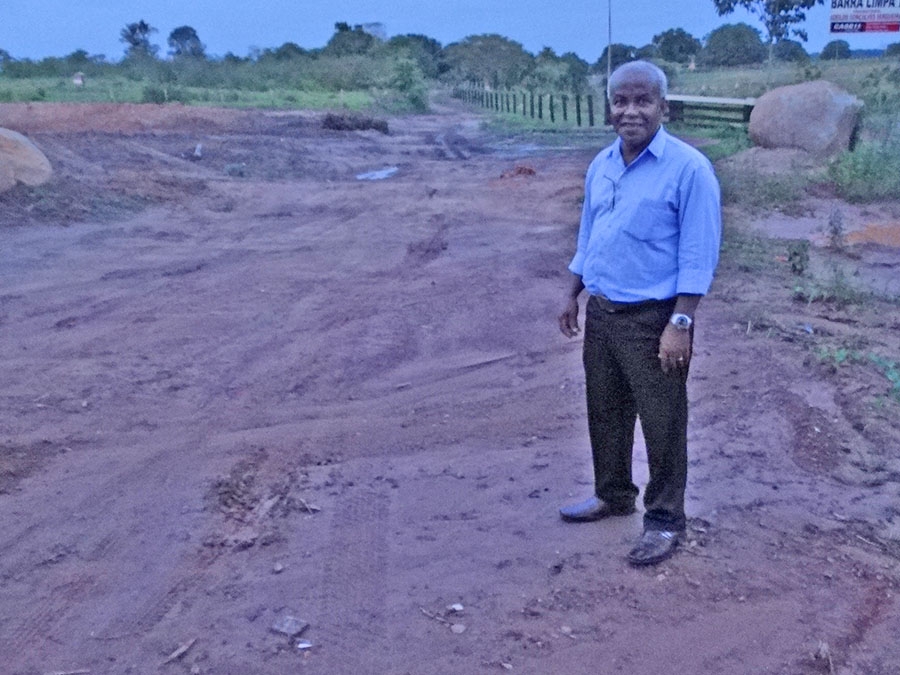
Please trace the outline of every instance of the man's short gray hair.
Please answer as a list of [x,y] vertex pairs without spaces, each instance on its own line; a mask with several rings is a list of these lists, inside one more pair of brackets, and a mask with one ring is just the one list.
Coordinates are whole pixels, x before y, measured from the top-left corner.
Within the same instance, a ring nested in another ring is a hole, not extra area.
[[667,95],[667,78],[664,72],[654,64],[647,61],[639,60],[625,63],[617,68],[611,75],[607,85],[607,95],[610,101],[614,91],[622,84],[624,80],[630,76],[638,75],[644,77],[657,87],[661,99],[665,99]]

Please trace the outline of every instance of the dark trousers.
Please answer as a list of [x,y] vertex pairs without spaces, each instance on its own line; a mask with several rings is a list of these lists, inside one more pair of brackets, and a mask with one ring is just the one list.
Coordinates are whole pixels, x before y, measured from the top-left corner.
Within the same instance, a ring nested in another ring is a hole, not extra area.
[[617,306],[593,295],[587,303],[583,357],[586,377],[588,420],[594,467],[596,496],[613,505],[631,505],[639,492],[632,479],[632,457],[635,422],[639,418],[646,443],[650,478],[644,494],[644,529],[681,531],[685,528],[684,499],[687,470],[687,405],[686,372],[664,374],[658,357],[660,337],[673,311],[675,299],[630,306]]

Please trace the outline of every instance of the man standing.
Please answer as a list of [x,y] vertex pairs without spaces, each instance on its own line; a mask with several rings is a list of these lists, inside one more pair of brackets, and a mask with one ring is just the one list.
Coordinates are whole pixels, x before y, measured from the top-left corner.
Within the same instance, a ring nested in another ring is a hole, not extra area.
[[667,133],[660,124],[667,110],[665,74],[653,64],[639,60],[621,66],[611,76],[608,86],[612,124],[619,138],[595,157],[587,172],[584,203],[575,256],[568,267],[575,275],[558,325],[567,338],[578,334],[578,297],[585,288],[589,294],[586,311],[583,359],[586,377],[588,421],[595,477],[595,496],[559,510],[564,521],[583,522],[633,513],[638,489],[632,481],[632,452],[635,422],[639,417],[646,442],[650,477],[644,496],[643,534],[627,558],[632,565],[651,565],[670,558],[685,530],[684,498],[687,470],[687,375],[692,353],[693,320],[700,298],[708,291],[718,259],[721,227],[719,186],[710,162],[698,151]]

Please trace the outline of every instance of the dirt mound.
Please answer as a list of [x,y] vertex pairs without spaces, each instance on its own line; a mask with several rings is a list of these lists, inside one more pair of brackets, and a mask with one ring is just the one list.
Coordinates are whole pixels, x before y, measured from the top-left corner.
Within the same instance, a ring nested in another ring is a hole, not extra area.
[[159,129],[189,131],[233,124],[248,115],[245,111],[217,108],[187,106],[177,103],[160,105],[152,104],[126,104],[2,103],[0,107],[0,126],[12,129],[22,133],[71,133],[98,132],[126,134]]

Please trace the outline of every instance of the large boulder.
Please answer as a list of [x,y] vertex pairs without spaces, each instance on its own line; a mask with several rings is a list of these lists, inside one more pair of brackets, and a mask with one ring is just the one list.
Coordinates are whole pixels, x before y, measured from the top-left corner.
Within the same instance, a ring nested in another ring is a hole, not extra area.
[[767,148],[799,148],[820,157],[828,157],[849,148],[854,131],[858,123],[863,104],[859,99],[832,83],[823,80],[819,80],[779,88],[769,91],[757,100],[750,117],[749,134],[754,144]]
[[30,186],[40,185],[48,181],[52,174],[52,168],[46,156],[30,141],[23,135],[11,130],[0,128],[0,192],[4,192],[20,182]]

